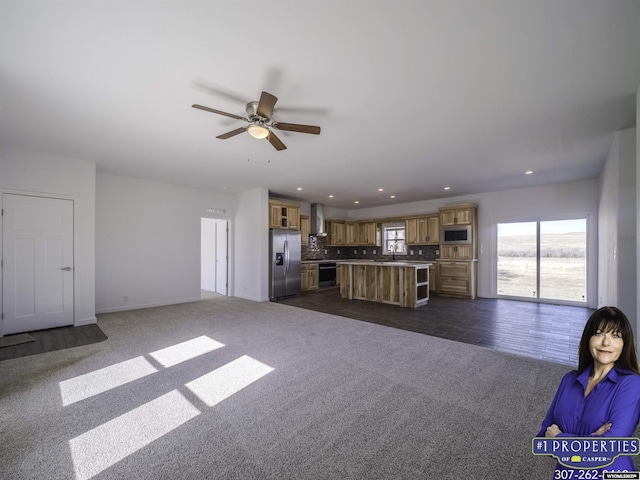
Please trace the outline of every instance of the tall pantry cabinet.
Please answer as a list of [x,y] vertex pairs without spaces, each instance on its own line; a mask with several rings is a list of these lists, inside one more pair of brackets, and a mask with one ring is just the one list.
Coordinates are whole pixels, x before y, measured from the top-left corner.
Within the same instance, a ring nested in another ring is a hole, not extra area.
[[440,225],[442,229],[452,225],[461,225],[470,226],[471,243],[459,244],[440,244],[440,256],[437,262],[439,277],[439,287],[438,292],[440,296],[448,296],[474,299],[477,295],[477,271],[478,233],[477,204],[465,204],[440,208]]

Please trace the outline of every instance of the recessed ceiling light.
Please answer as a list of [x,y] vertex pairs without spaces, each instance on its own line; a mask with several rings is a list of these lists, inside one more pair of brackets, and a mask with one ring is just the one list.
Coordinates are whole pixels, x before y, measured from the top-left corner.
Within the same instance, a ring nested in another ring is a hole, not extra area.
[[533,171],[531,170],[529,170],[524,173],[527,175],[533,174]]
[[297,190],[300,191],[302,190],[302,187],[297,187]]
[[449,189],[450,191],[450,187],[444,187],[444,190],[448,191]]
[[380,192],[384,191],[384,189],[382,188],[378,188],[379,193]]
[[356,204],[359,204],[359,201],[357,200],[353,202]]
[[390,195],[391,200],[392,199],[396,198],[396,196],[394,195]]
[[334,195],[329,195],[329,198],[334,198]]

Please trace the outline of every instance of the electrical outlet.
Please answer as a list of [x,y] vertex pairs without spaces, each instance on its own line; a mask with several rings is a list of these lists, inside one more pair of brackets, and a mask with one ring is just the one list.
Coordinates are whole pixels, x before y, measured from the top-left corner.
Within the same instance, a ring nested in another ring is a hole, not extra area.
[[414,250],[410,250],[410,255],[414,255]]
[[127,296],[123,296],[123,303],[127,303],[129,301],[129,297]]
[[357,255],[357,250],[354,250],[354,255]]
[[325,249],[324,252],[325,255],[329,252]]
[[340,254],[340,250],[338,248],[337,253],[338,254]]
[[376,255],[376,251],[375,248],[373,251],[373,255]]
[[366,249],[365,249],[362,251],[363,255],[366,255]]
[[418,250],[418,254],[421,255],[422,255],[422,250]]

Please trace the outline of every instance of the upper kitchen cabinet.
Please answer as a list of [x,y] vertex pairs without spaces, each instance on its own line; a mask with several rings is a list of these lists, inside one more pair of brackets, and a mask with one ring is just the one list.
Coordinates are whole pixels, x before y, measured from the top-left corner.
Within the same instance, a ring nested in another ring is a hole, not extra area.
[[438,213],[426,216],[426,227],[427,229],[426,244],[439,244],[440,238],[440,217]]
[[270,205],[269,226],[271,228],[276,228],[296,230],[300,230],[300,210],[299,206],[285,203],[275,200],[270,200],[269,205]]
[[405,220],[405,243],[408,245],[418,245],[422,243],[422,239],[426,237],[426,219],[423,217],[417,217],[415,218],[409,218]]
[[359,234],[358,224],[354,222],[345,222],[345,246],[354,246],[358,245],[358,239],[359,241],[358,232]]
[[310,220],[309,216],[304,215],[300,215],[300,220],[301,242],[302,245],[308,245],[309,241],[310,227]]
[[477,209],[477,205],[467,204],[468,205],[463,205],[441,208],[440,211],[440,225],[472,224],[475,219]]
[[342,221],[327,220],[325,224],[325,231],[329,234],[328,241],[328,246],[342,246],[346,245],[346,223]]
[[357,244],[360,245],[378,245],[378,231],[376,222],[359,222],[357,228],[358,235]]
[[405,219],[406,229],[406,245],[417,245],[438,244],[440,234],[439,230],[440,222],[438,214],[433,214],[431,215]]

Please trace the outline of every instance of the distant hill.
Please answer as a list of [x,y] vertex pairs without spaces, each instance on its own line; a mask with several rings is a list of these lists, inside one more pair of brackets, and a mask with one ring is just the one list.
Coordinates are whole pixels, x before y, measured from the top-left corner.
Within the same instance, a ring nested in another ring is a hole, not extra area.
[[[547,257],[570,258],[586,258],[585,237],[585,233],[579,232],[574,233],[554,234],[544,234],[541,238],[541,257]],[[509,257],[536,257],[536,239],[535,235],[514,235],[512,236],[501,236],[498,248],[498,256]]]

